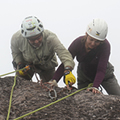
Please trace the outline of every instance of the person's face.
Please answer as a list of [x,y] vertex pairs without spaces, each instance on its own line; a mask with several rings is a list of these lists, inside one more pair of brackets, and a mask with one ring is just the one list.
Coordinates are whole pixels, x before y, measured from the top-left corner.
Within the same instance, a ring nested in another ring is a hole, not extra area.
[[42,34],[38,34],[38,35],[31,37],[27,38],[27,39],[32,46],[36,48],[40,46],[42,42],[42,37],[43,39]]
[[100,45],[101,41],[91,37],[92,36],[87,35],[87,38],[85,43],[85,47],[87,51],[89,51],[95,48]]

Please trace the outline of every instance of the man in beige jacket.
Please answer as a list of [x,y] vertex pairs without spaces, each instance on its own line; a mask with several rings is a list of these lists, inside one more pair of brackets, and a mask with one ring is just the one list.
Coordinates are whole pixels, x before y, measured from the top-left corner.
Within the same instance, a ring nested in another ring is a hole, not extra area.
[[[43,25],[40,20],[36,17],[32,16],[29,16],[23,20],[21,27],[21,30],[17,31],[12,37],[11,42],[11,46],[13,61],[13,65],[16,70],[21,69],[28,65],[30,65],[31,66],[29,70],[26,72],[22,72],[22,75],[19,71],[18,74],[19,76],[24,78],[30,81],[36,71],[36,73],[38,73],[43,82],[47,82],[52,79],[53,76],[55,71],[55,67],[58,65],[55,53],[56,53],[61,61],[64,65],[65,74],[67,71],[71,71],[74,67],[74,63],[73,59],[71,55],[61,43],[58,38],[55,34],[48,30],[44,30]],[[75,83],[75,78],[73,74],[69,74],[69,72],[68,72],[66,79],[72,79],[72,82]]]

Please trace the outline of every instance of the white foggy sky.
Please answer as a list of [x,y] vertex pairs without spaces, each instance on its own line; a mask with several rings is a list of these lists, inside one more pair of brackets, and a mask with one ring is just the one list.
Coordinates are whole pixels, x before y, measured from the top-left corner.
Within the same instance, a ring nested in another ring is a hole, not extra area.
[[[111,52],[110,59],[109,61],[114,65],[116,78],[118,79],[119,85],[120,83],[120,72],[119,74],[120,66],[120,58],[119,54],[120,38],[119,32],[120,34],[120,17],[119,13],[120,9],[120,0],[3,0],[5,1],[0,0],[0,42],[1,40],[0,49],[0,55],[1,59],[0,66],[0,75],[10,72],[14,70],[12,66],[12,58],[10,46],[10,41],[12,36],[16,31],[20,29],[20,26],[24,18],[28,16],[33,15],[39,18],[42,22],[44,26],[44,28],[49,30],[55,33],[67,49],[73,40],[79,36],[84,35],[86,30],[87,24],[94,18],[101,18],[105,20],[107,22],[108,26],[108,33],[107,38],[109,41],[111,45]],[[77,62],[74,70],[73,73],[76,77],[76,72]],[[64,85],[62,79],[59,84],[62,86]]]

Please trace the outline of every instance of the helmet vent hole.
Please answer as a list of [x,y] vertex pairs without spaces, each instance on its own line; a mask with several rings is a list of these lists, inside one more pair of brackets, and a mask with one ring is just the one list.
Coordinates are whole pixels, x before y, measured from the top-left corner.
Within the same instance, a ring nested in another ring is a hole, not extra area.
[[27,32],[25,32],[25,37],[27,34]]
[[38,28],[37,27],[38,31],[42,31]]
[[35,26],[33,27],[26,30],[33,30],[37,27]]
[[26,17],[25,19],[32,18],[32,16],[28,16],[30,17]]
[[23,33],[24,33],[24,30],[20,31]]
[[40,20],[37,19],[38,23],[40,23]]
[[42,27],[44,26],[40,24],[39,27],[43,28]]

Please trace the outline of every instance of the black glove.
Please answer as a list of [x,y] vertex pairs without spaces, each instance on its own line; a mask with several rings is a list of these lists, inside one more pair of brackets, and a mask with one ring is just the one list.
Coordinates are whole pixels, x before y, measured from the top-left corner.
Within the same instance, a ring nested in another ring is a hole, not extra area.
[[18,64],[17,67],[17,69],[21,69],[25,67],[25,65],[21,63],[22,64]]
[[25,64],[20,63],[16,64],[16,63],[13,59],[12,63],[15,70],[17,69],[21,69],[25,67]]

